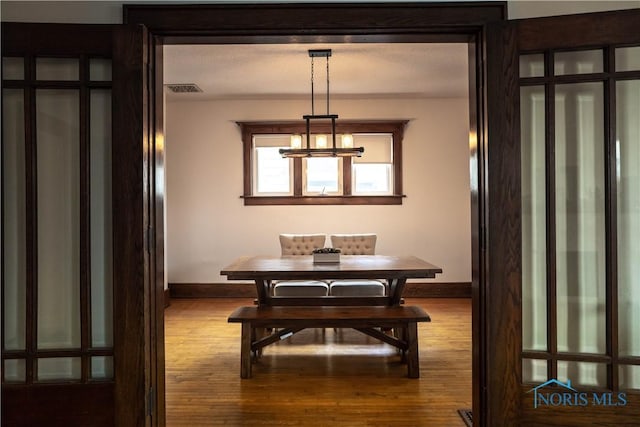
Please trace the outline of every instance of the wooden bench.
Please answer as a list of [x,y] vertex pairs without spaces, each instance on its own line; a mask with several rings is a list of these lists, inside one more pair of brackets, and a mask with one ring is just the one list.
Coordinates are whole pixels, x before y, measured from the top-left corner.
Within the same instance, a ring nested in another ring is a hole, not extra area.
[[[228,323],[242,323],[241,342],[241,365],[240,374],[241,378],[251,378],[252,355],[258,355],[263,347],[288,337],[306,328],[352,328],[396,347],[402,351],[403,357],[407,364],[409,378],[419,378],[419,364],[417,322],[429,322],[431,317],[419,306],[350,306],[342,307],[296,306],[252,307],[238,307],[228,318]],[[274,332],[263,336],[262,332],[272,328],[279,328]],[[386,334],[379,329],[394,330],[394,336]]]

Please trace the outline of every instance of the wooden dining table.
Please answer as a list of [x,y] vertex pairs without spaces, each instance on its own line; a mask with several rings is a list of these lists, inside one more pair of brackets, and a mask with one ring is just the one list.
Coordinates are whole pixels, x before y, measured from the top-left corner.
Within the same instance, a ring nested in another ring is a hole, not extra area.
[[[229,280],[253,280],[256,285],[258,306],[291,306],[300,305],[323,306],[347,306],[360,305],[383,306],[396,306],[401,303],[403,290],[408,279],[435,278],[437,274],[442,273],[442,269],[414,256],[360,255],[342,255],[339,263],[313,263],[313,256],[297,256],[244,256],[236,259],[219,273]],[[311,297],[294,297],[272,296],[270,291],[273,281],[290,280],[338,280],[340,279],[381,279],[386,281],[388,291],[386,296],[357,297],[335,296]]]

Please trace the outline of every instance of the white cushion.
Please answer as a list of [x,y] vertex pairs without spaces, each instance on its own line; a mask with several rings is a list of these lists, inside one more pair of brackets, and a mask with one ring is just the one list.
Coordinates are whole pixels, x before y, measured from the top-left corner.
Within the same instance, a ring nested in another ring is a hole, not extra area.
[[382,282],[375,280],[339,280],[331,283],[329,293],[332,296],[385,296],[385,286]]
[[313,296],[327,296],[329,291],[329,286],[327,283],[319,281],[283,281],[285,282],[280,282],[274,285],[273,292],[274,296],[298,296],[302,297]]

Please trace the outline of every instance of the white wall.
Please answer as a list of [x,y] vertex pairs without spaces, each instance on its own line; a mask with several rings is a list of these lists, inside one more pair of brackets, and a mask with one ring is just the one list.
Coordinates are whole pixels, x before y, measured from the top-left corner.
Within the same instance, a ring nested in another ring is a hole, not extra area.
[[403,142],[404,192],[407,196],[402,205],[384,206],[243,206],[242,145],[240,131],[234,121],[299,119],[309,108],[307,100],[266,100],[171,102],[167,103],[166,142],[168,276],[171,283],[223,282],[227,279],[219,276],[219,271],[238,255],[279,254],[278,233],[341,233],[374,232],[378,234],[377,252],[381,254],[412,254],[423,258],[443,268],[444,273],[436,279],[441,282],[467,282],[471,280],[471,250],[468,128],[469,120],[467,98],[451,99],[408,99],[332,100],[332,112],[339,114],[341,119],[410,119]]

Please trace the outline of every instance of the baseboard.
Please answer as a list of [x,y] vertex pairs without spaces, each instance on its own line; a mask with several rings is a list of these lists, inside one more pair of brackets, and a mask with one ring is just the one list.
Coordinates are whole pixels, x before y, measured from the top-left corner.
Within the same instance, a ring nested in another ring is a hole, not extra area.
[[471,282],[426,282],[424,283],[407,283],[403,293],[403,297],[430,298],[471,298]]
[[170,291],[169,289],[165,289],[164,292],[164,307],[165,309],[170,306],[171,301],[170,300]]
[[[170,298],[215,298],[238,297],[257,298],[255,284],[251,283],[169,283]],[[426,282],[424,283],[407,283],[403,295],[404,297],[423,298],[471,298],[471,282],[454,282],[438,283]]]

